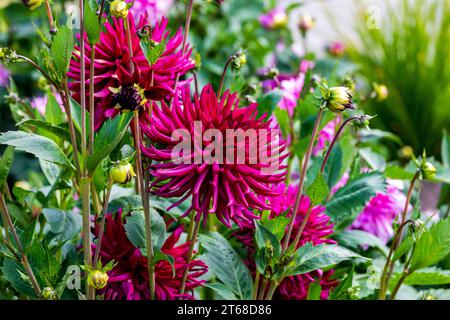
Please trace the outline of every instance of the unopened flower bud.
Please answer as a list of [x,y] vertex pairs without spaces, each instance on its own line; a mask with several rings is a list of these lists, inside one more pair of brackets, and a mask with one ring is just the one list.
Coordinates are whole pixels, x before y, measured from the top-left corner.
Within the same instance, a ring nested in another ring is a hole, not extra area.
[[104,272],[99,270],[95,270],[88,273],[88,284],[92,287],[99,290],[99,289],[103,289],[107,284],[109,279],[109,277],[106,272]]
[[435,166],[431,163],[427,161],[426,161],[422,163],[421,169],[423,174],[423,178],[426,180],[430,180],[434,178],[436,176],[437,170]]
[[389,92],[386,86],[385,85],[381,85],[374,83],[373,86],[374,94],[377,101],[381,102],[387,99]]
[[232,60],[232,69],[235,70],[239,70],[246,64],[247,60],[245,53],[242,51],[238,51],[240,52],[236,53]]
[[304,33],[305,33],[309,30],[314,27],[315,23],[314,20],[311,15],[307,14],[305,14],[300,17],[299,26],[300,30]]
[[128,14],[129,8],[128,4],[124,1],[120,0],[115,0],[111,2],[110,7],[110,11],[111,15],[117,18],[121,18],[123,19],[127,18]]
[[131,180],[135,175],[133,168],[131,164],[127,162],[121,162],[119,161],[111,168],[110,173],[110,177],[114,183],[122,184],[130,182]]
[[324,101],[326,101],[326,106],[330,111],[335,112],[341,112],[347,109],[355,109],[353,102],[351,93],[349,87],[334,87],[328,88],[325,86],[321,87],[321,91]]
[[332,56],[335,57],[340,57],[344,55],[345,51],[345,47],[343,43],[339,42],[333,42],[335,43],[331,43],[327,48],[328,53]]
[[27,7],[31,10],[33,10],[41,6],[43,2],[43,0],[22,0],[22,1],[26,7]]
[[356,88],[355,80],[350,76],[348,76],[343,80],[343,84],[344,86],[349,88],[351,93],[354,93]]
[[42,90],[47,90],[49,88],[49,84],[46,78],[42,76],[38,79],[37,84],[38,88],[40,88]]
[[398,153],[399,158],[407,160],[409,160],[413,158],[414,152],[413,148],[411,146],[407,145],[398,150],[397,155]]
[[0,48],[0,61],[5,62],[3,63],[14,62],[19,62],[24,60],[18,56],[16,52],[8,48]]
[[54,289],[50,287],[46,287],[42,290],[41,294],[42,298],[46,300],[57,300],[57,295]]

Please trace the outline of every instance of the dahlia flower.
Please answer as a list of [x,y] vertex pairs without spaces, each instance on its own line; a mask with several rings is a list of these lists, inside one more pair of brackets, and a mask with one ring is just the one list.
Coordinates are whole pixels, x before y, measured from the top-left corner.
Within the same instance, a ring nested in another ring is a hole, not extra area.
[[395,218],[403,212],[406,200],[406,197],[401,190],[401,185],[399,185],[398,181],[392,180],[388,180],[387,192],[378,194],[372,198],[350,227],[352,229],[356,229],[365,231],[374,235],[381,239],[386,244],[394,234],[393,226],[392,225]]
[[[274,296],[275,298],[291,300],[301,300],[306,299],[308,291],[309,285],[314,282],[319,281],[322,288],[321,296],[322,300],[328,298],[329,290],[337,284],[335,280],[330,280],[330,276],[334,273],[332,270],[325,272],[321,270],[316,270],[310,273],[287,277],[284,279],[277,289]],[[312,210],[309,218],[302,233],[298,246],[298,248],[308,242],[312,242],[313,245],[318,245],[324,243],[336,243],[327,237],[333,233],[333,225],[330,221],[330,218],[324,213],[325,208],[321,206],[315,206]],[[292,185],[287,188],[283,182],[274,187],[274,191],[280,195],[270,199],[270,212],[269,219],[274,218],[283,214],[288,210],[287,217],[292,216],[292,209],[294,205],[298,187]],[[256,269],[254,258],[255,253],[254,240],[255,227],[253,222],[246,222],[233,236],[241,242],[247,250],[247,260],[245,261],[250,270],[254,273]],[[302,196],[290,241],[294,241],[298,231],[305,217],[311,202],[307,196]]]
[[[98,292],[107,300],[141,300],[150,299],[147,258],[143,256],[140,249],[136,247],[128,240],[124,226],[124,216],[120,210],[116,215],[107,214],[105,229],[102,239],[100,258],[104,265],[113,259],[116,264],[112,270],[108,272],[109,281],[105,288]],[[173,267],[168,261],[160,261],[156,263],[155,268],[156,298],[160,300],[194,299],[193,290],[202,285],[204,281],[197,279],[207,271],[207,267],[201,260],[193,260],[188,265],[187,260],[189,248],[189,242],[177,245],[182,232],[182,227],[179,227],[167,238],[161,250],[164,254],[174,257]],[[185,293],[180,295],[181,280],[187,267],[189,270]],[[100,227],[96,224],[93,235],[98,236]],[[93,245],[94,251],[97,245]]]
[[344,55],[345,51],[345,46],[343,43],[339,42],[334,42],[327,46],[327,50],[330,55],[334,57],[340,57]]
[[259,20],[261,24],[264,28],[273,29],[277,29],[282,28],[286,26],[288,22],[288,17],[284,9],[280,7],[277,7],[270,11],[266,14],[259,17]]
[[[287,157],[286,144],[279,136],[279,131],[271,128],[271,123],[257,116],[257,103],[239,109],[237,95],[226,91],[219,101],[211,85],[207,85],[192,103],[188,87],[181,91],[181,98],[176,97],[171,110],[163,101],[160,106],[154,105],[152,116],[145,114],[145,120],[141,124],[142,132],[158,145],[159,149],[152,145],[148,147],[142,146],[144,155],[155,161],[160,162],[151,166],[152,176],[156,177],[151,189],[154,194],[164,197],[182,197],[168,209],[170,209],[192,197],[192,203],[184,215],[196,210],[198,219],[202,216],[206,219],[208,213],[215,213],[222,223],[230,228],[232,220],[238,222],[257,218],[251,209],[264,210],[269,207],[261,197],[276,195],[269,185],[283,181],[286,173],[282,161]],[[217,129],[220,137],[215,136],[215,142],[211,144],[204,135],[211,131],[207,129]],[[230,131],[236,135],[254,132],[235,144],[235,139],[229,139]],[[188,150],[177,151],[180,137],[183,143],[188,143]],[[171,136],[174,132],[181,135],[175,138]],[[211,149],[217,141],[218,146]]]
[[[95,58],[94,90],[95,102],[95,129],[99,128],[106,118],[113,116],[108,110],[114,108],[116,104],[113,98],[115,94],[109,88],[118,88],[123,85],[119,78],[119,72],[126,78],[132,78],[136,75],[130,74],[130,58],[125,27],[122,19],[115,19],[105,24],[105,31],[101,32],[100,39],[95,48],[96,53]],[[176,74],[183,75],[194,67],[195,63],[190,59],[191,49],[186,50],[185,55],[181,51],[181,46],[183,39],[181,28],[171,38],[167,29],[168,20],[164,18],[153,26],[151,30],[151,39],[158,43],[165,40],[166,46],[165,50],[154,65],[150,66],[140,46],[140,40],[136,32],[148,24],[147,15],[142,15],[137,26],[134,22],[133,15],[129,13],[128,20],[130,27],[133,52],[133,62],[136,67],[137,74],[149,84],[151,72],[153,69],[153,85],[157,87],[173,88]],[[80,58],[79,47],[77,46],[71,61],[68,76],[75,81],[68,84],[76,101],[80,101]],[[85,54],[86,68],[86,81],[89,82],[89,68],[91,48],[86,42]],[[86,83],[86,97],[89,98],[88,83]]]

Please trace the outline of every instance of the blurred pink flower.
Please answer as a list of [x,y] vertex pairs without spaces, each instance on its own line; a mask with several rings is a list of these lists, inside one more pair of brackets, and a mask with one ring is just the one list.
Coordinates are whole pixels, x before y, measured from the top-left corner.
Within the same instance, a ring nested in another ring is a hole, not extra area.
[[[158,20],[167,15],[168,11],[172,7],[174,0],[134,0],[134,3],[130,10],[134,17],[140,17],[142,13],[146,12],[151,20]],[[130,2],[132,1],[127,1]]]
[[[37,109],[38,112],[43,116],[45,116],[46,107],[47,103],[47,96],[43,95],[45,96],[36,96],[31,99],[31,104],[32,108]],[[63,103],[61,98],[58,93],[55,96],[56,100],[60,106],[62,110],[63,112],[64,110]]]
[[264,28],[272,29],[276,29],[285,27],[287,25],[288,21],[288,17],[284,9],[280,7],[276,7],[270,11],[266,14],[259,16],[259,20],[261,24]]
[[345,51],[345,46],[343,43],[339,42],[334,42],[329,45],[328,44],[327,50],[330,55],[336,57],[340,57],[344,55]]
[[[401,182],[394,180],[387,180],[388,184],[386,193],[380,193],[373,197],[366,206],[353,223],[350,228],[365,231],[374,235],[381,239],[386,244],[394,234],[393,226],[392,226],[394,219],[401,214],[404,208],[406,200],[406,196],[401,190]],[[412,210],[409,206],[408,211]]]
[[9,70],[5,68],[1,63],[0,66],[0,87],[7,87],[9,84],[9,80],[10,74]]

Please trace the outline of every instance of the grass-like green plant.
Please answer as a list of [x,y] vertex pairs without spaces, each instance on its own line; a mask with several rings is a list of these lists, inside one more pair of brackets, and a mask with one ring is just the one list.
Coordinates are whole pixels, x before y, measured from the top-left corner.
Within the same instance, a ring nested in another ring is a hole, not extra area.
[[439,157],[439,146],[443,130],[450,127],[450,14],[450,1],[409,0],[385,1],[386,15],[381,14],[380,25],[375,27],[372,23],[377,16],[368,17],[372,12],[364,7],[364,13],[356,24],[357,38],[350,42],[348,46],[349,57],[359,66],[360,72],[367,78],[369,85],[374,82],[386,84],[390,92],[389,98],[383,102],[371,101],[367,108],[378,115],[377,120],[379,125],[399,135],[406,144],[410,145],[417,151],[425,148],[434,155]]

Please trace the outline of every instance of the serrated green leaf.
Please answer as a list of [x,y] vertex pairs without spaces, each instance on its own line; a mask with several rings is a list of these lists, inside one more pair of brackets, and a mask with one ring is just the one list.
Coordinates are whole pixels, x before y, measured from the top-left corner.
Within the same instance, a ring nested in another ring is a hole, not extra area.
[[283,137],[285,137],[285,138],[289,136],[290,126],[289,114],[288,114],[287,110],[286,110],[279,108],[275,108],[274,113],[282,133]]
[[[430,268],[428,269],[424,269],[418,270],[407,276],[403,283],[406,285],[412,285],[416,286],[417,285],[424,286],[439,285],[443,285],[450,284],[450,270],[443,270],[435,268]],[[393,288],[398,281],[401,276],[401,273],[395,273],[390,282],[390,287]]]
[[262,216],[260,222],[263,227],[276,236],[276,237],[279,242],[283,239],[286,229],[287,226],[290,220],[290,219],[285,216],[278,216],[273,218],[269,218],[270,214],[270,212],[265,212]]
[[65,75],[67,73],[74,46],[74,41],[73,37],[72,30],[65,26],[61,26],[58,30],[56,34],[53,39],[51,50],[55,65],[58,72]]
[[365,246],[377,248],[386,255],[388,253],[388,249],[382,240],[370,233],[360,230],[346,230],[334,236],[338,243],[343,245],[346,247],[353,249],[358,249]]
[[15,146],[17,150],[25,151],[34,155],[38,158],[54,163],[74,169],[72,164],[64,153],[55,142],[47,138],[35,134],[18,131],[8,131],[0,135],[0,144],[5,144]]
[[164,41],[162,41],[156,44],[147,38],[142,38],[140,42],[140,46],[144,54],[144,55],[149,63],[151,65],[155,64],[159,58],[164,52],[166,48],[166,45]]
[[24,269],[22,265],[17,261],[13,259],[9,258],[5,258],[3,264],[2,270],[3,276],[12,286],[15,289],[22,294],[32,297],[37,297],[31,285],[31,282],[26,274]]
[[238,300],[235,295],[233,291],[228,287],[221,283],[216,283],[206,283],[202,285],[215,291],[219,296],[219,298],[226,300]]
[[102,126],[98,132],[95,136],[94,145],[94,149],[92,155],[89,155],[87,159],[87,167],[90,172],[94,172],[99,163],[110,154],[113,149],[118,145],[125,134],[128,128],[130,123],[133,116],[133,112],[128,112],[115,117],[114,119],[109,119],[104,122]]
[[450,218],[446,218],[445,220],[442,220],[433,225],[429,230],[424,231],[417,241],[411,263],[410,270],[418,270],[435,264],[445,257],[450,253]]
[[96,44],[99,40],[100,35],[101,31],[101,26],[100,26],[98,17],[95,13],[95,12],[91,7],[89,3],[84,6],[85,16],[84,14],[85,29],[87,34],[88,40],[91,45]]
[[49,91],[47,91],[47,102],[45,110],[45,118],[50,124],[57,125],[65,121],[65,116],[62,110],[60,105],[53,94]]
[[226,286],[230,289],[239,300],[245,300],[252,299],[253,286],[250,272],[236,252],[222,235],[216,232],[212,232],[207,235],[200,235],[199,237],[201,246],[206,250],[201,259],[208,265],[210,271]]
[[308,300],[321,300],[321,295],[322,289],[319,281],[314,281],[316,282],[311,283],[308,288],[307,299]]
[[2,188],[6,181],[13,161],[14,155],[14,147],[12,146],[8,146],[5,150],[1,158],[0,159],[0,188]]
[[395,165],[386,167],[384,175],[386,178],[393,179],[402,180],[406,180],[410,181],[414,177],[415,173],[407,170],[404,168]]
[[347,290],[352,287],[353,283],[354,266],[352,266],[352,268],[345,278],[341,281],[339,283],[336,287],[332,289],[329,298],[331,300],[343,300],[347,298]]
[[81,230],[82,222],[81,215],[73,213],[72,211],[65,211],[57,209],[45,208],[43,210],[43,214],[46,219],[48,228],[48,235],[51,240],[51,244],[59,244],[73,239],[78,236]]
[[280,90],[276,89],[265,94],[261,97],[258,100],[258,114],[261,116],[265,114],[269,117],[270,117],[276,108],[280,101],[284,93]]
[[335,185],[338,181],[341,175],[343,163],[343,156],[341,148],[339,144],[335,145],[325,166],[323,176],[327,186],[331,187]]
[[18,126],[31,127],[35,127],[43,130],[56,136],[57,137],[66,141],[70,141],[70,135],[69,131],[62,127],[58,126],[46,121],[33,119],[29,119],[21,122],[16,125]]
[[363,257],[358,254],[343,247],[335,245],[322,244],[314,247],[310,241],[297,250],[294,259],[293,265],[288,268],[285,276],[289,276],[307,273],[316,270],[326,268],[346,260],[357,258],[367,260],[367,258]]
[[329,188],[322,175],[319,173],[316,178],[311,185],[307,188],[306,193],[314,206],[320,204],[327,196],[329,192]]
[[352,215],[352,210],[362,207],[375,195],[380,192],[385,192],[386,182],[382,175],[379,173],[371,173],[363,174],[351,180],[343,187],[339,189],[328,204],[326,205],[327,211],[333,222],[339,223]]

